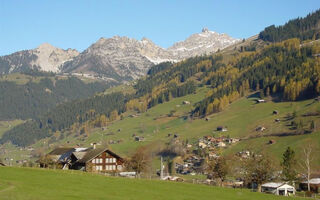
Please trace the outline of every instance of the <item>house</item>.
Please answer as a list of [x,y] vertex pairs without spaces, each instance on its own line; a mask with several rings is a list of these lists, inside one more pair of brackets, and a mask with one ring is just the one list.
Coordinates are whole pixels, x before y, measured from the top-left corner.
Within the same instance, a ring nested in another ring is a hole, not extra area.
[[218,126],[216,130],[219,131],[226,132],[227,130],[227,128],[222,126]]
[[221,147],[225,147],[227,145],[223,142],[220,142],[216,144],[218,145],[216,146]]
[[289,194],[295,195],[295,191],[296,191],[294,187],[285,183],[282,183],[270,182],[268,183],[262,184],[261,188],[261,192],[269,193],[277,195],[287,196],[291,195]]
[[276,110],[274,110],[273,113],[275,115],[276,115],[280,113]]
[[61,169],[66,167],[64,166],[68,164],[68,160],[73,152],[75,151],[75,148],[65,147],[61,147],[53,150],[44,156],[40,158],[37,162],[39,163],[41,168],[46,168],[50,166],[48,165],[54,165],[54,167],[61,168]]
[[[320,178],[313,178],[309,180],[310,188],[311,191],[316,193],[320,193]],[[308,183],[307,181],[303,181],[305,182],[301,182],[299,185],[299,188],[302,190],[307,191],[308,189]]]
[[275,122],[278,123],[280,122],[280,119],[275,119]]
[[260,131],[261,132],[265,130],[266,128],[262,126],[260,126],[256,128],[256,131]]
[[199,148],[202,148],[203,149],[207,147],[207,145],[203,142],[199,142],[198,144]]
[[189,105],[191,103],[188,101],[183,101],[184,106],[185,105]]
[[256,102],[259,103],[266,103],[266,100],[262,99],[257,99]]
[[142,136],[135,136],[135,141],[141,142],[145,140],[146,139]]
[[124,160],[118,155],[111,151],[107,148],[96,148],[94,147],[90,149],[86,149],[85,151],[75,152],[71,155],[71,169],[87,171],[88,172],[118,172],[123,170],[124,166]]

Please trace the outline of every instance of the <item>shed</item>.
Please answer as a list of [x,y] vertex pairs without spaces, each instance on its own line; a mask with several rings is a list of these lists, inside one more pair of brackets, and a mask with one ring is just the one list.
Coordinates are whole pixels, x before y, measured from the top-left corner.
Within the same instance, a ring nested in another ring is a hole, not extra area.
[[294,186],[289,185],[285,183],[269,182],[270,183],[266,183],[261,186],[261,191],[267,193],[276,194],[274,195],[290,196],[288,195],[292,194],[294,195],[296,190],[295,190]]
[[217,132],[218,131],[226,132],[227,131],[227,127],[222,126],[218,126],[217,128]]
[[[310,186],[310,190],[316,193],[319,193],[320,191],[320,178],[313,178],[309,180]],[[304,191],[308,190],[308,183],[307,181],[303,181],[305,182],[301,182],[299,185],[299,188],[302,190],[306,190]]]
[[256,102],[259,103],[266,103],[266,100],[262,99],[257,99]]

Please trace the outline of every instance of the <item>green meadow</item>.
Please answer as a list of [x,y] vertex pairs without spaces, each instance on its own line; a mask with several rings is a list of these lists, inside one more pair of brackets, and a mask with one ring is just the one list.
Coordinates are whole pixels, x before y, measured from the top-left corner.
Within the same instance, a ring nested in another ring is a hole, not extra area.
[[220,200],[264,200],[299,199],[291,197],[282,197],[254,192],[244,189],[233,189],[186,183],[178,183],[154,180],[136,179],[110,177],[94,174],[86,173],[75,171],[50,170],[42,169],[22,168],[0,167],[0,200],[33,200],[38,199],[45,200],[70,199],[83,200],[93,199],[97,200],[101,199],[124,200],[197,200],[205,199]]

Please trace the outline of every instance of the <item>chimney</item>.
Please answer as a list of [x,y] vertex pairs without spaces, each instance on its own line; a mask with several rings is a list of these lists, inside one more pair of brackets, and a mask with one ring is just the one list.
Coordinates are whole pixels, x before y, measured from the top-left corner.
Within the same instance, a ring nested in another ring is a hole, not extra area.
[[96,149],[96,143],[92,143],[93,147],[93,149]]

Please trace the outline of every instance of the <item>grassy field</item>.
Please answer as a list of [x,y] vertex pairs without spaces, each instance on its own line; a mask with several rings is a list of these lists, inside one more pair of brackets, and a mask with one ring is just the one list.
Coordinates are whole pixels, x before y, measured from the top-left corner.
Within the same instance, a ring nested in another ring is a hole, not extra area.
[[19,124],[23,123],[23,120],[13,120],[11,121],[0,121],[0,138],[3,134],[3,133],[9,130],[15,126],[19,125]]
[[162,181],[108,177],[92,174],[73,171],[58,171],[39,169],[2,167],[0,170],[0,200],[30,200],[39,199],[43,200],[70,199],[74,199],[78,200],[83,199],[93,199],[97,200],[101,199],[124,200],[182,200],[206,199],[219,200],[252,200],[297,199],[258,193],[243,189],[233,189],[221,188],[209,186],[184,183],[175,183]]

